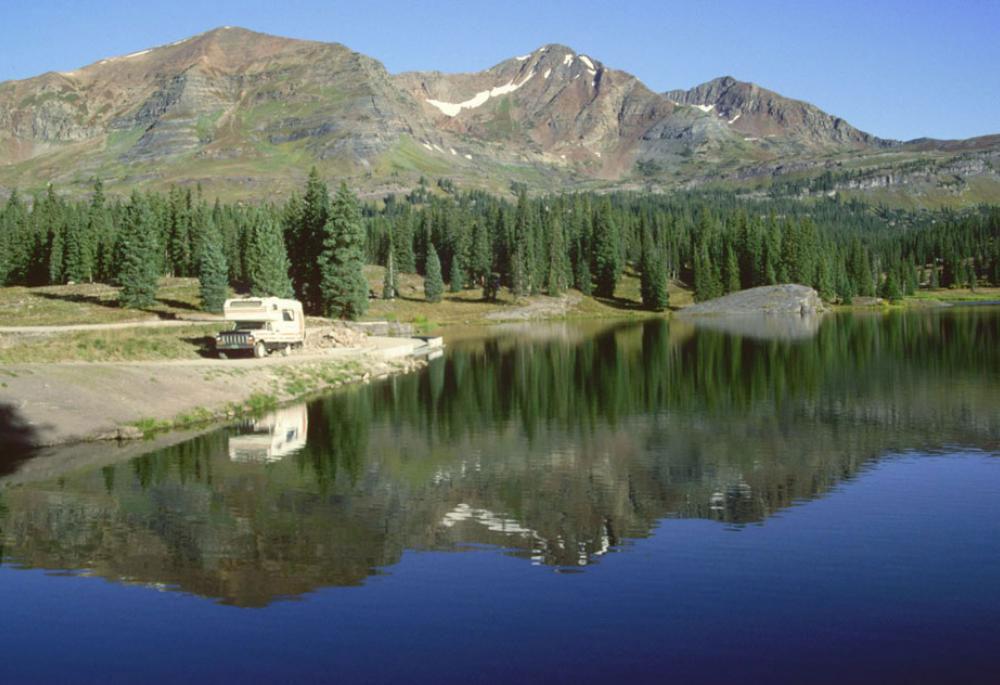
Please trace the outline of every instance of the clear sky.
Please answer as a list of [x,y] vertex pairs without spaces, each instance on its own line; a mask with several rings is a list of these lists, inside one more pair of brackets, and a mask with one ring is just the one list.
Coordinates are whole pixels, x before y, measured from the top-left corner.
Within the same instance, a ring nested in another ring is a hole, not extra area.
[[690,86],[727,74],[815,104],[876,135],[906,139],[923,136],[951,139],[1000,132],[1000,0],[789,1],[637,0],[492,0],[173,0],[168,2],[41,0],[0,0],[0,80],[24,78],[50,70],[69,70],[106,57],[170,42],[219,26],[232,25],[280,35],[341,43],[382,61],[391,72],[410,70],[475,71],[548,43],[561,43],[634,74],[656,91]]

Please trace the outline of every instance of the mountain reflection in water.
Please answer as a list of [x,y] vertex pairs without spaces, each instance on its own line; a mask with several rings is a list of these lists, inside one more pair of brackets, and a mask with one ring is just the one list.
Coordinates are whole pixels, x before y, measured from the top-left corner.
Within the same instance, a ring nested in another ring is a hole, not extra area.
[[0,532],[5,560],[26,568],[81,569],[108,579],[170,587],[242,606],[260,606],[324,586],[357,584],[400,559],[405,550],[459,550],[470,544],[492,545],[537,564],[565,569],[585,567],[647,535],[665,518],[705,518],[735,527],[764,521],[781,508],[822,496],[884,455],[956,444],[995,452],[1000,431],[1000,315],[993,309],[827,317],[808,334],[767,339],[759,327],[747,333],[659,320],[597,327],[558,324],[499,330],[492,336],[453,341],[446,356],[421,373],[341,392],[239,426],[215,431],[144,456],[123,460],[109,447],[104,462],[82,470],[67,465],[37,481],[9,474],[0,492]]

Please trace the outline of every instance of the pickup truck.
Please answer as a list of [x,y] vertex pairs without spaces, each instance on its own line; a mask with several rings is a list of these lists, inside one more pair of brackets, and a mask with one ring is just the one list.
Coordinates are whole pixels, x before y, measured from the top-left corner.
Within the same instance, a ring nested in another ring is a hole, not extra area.
[[227,322],[232,322],[234,327],[220,332],[215,339],[215,348],[221,358],[225,359],[231,353],[252,352],[255,357],[262,358],[277,350],[287,356],[293,348],[302,348],[305,340],[305,324],[302,305],[299,301],[272,297],[228,299],[224,305],[224,317]]

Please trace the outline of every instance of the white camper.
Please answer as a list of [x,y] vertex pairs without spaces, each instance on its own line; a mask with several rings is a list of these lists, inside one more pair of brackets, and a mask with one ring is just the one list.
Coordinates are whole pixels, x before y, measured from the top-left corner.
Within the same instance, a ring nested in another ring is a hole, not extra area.
[[224,317],[227,322],[233,322],[234,328],[219,333],[215,340],[217,350],[221,358],[225,358],[229,352],[252,351],[255,357],[261,358],[273,351],[280,351],[287,356],[293,348],[302,347],[305,339],[305,324],[302,306],[299,301],[272,297],[231,299],[224,303]]

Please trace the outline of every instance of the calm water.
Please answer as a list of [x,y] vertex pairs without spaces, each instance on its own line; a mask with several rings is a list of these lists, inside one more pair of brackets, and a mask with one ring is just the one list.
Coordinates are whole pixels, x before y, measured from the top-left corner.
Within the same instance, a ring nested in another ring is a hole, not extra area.
[[589,326],[535,325],[452,341],[447,355],[422,373],[344,392],[138,457],[130,448],[87,447],[6,465],[0,484],[1,679],[5,682],[86,680],[201,681],[205,680],[438,682],[567,681],[837,683],[1000,682],[1000,309],[971,308],[889,316],[841,316],[794,326],[720,323],[697,329],[681,322]]

